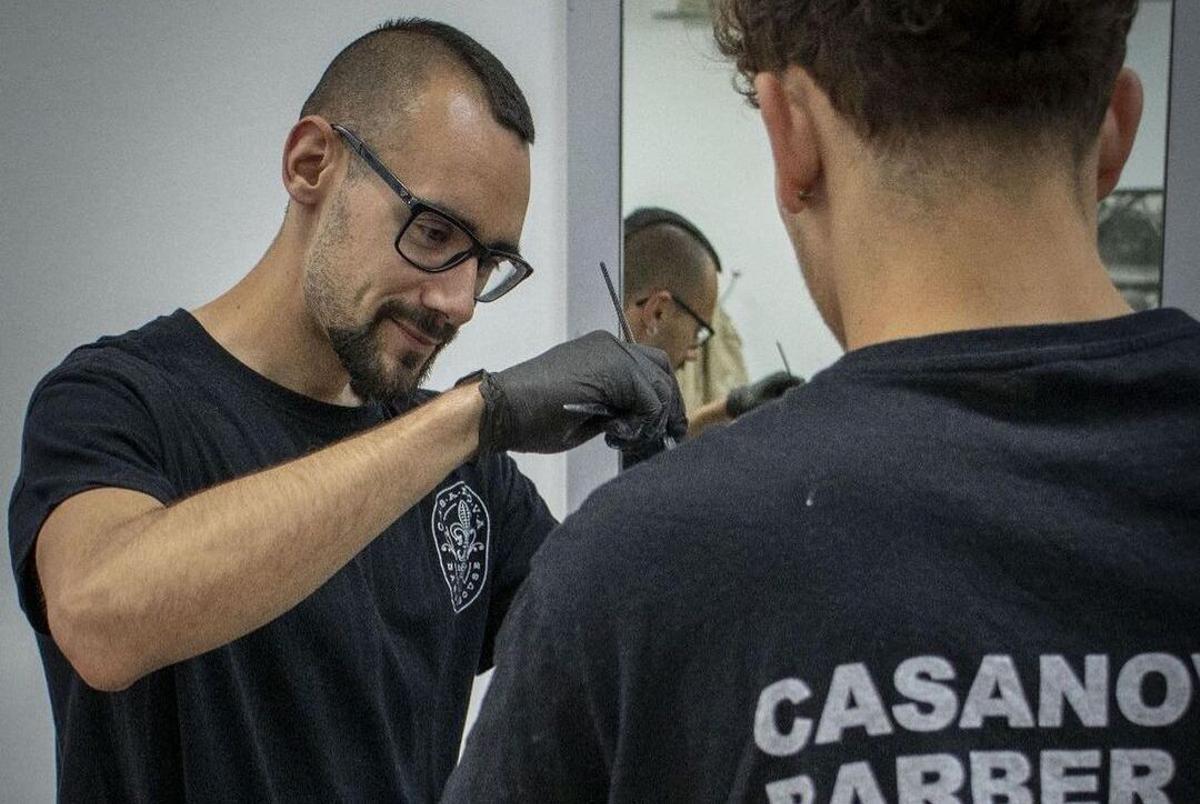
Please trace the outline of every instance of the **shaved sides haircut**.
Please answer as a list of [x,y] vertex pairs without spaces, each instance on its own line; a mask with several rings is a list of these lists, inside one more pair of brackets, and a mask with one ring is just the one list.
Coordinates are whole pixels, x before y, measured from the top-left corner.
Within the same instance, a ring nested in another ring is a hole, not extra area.
[[477,84],[497,123],[516,134],[524,143],[532,144],[536,133],[527,100],[511,74],[493,54],[468,35],[451,26],[421,18],[405,18],[387,22],[348,45],[334,58],[301,109],[300,116],[319,115],[330,121],[349,125],[368,143],[390,143],[403,132],[406,114],[428,81],[436,74],[458,72]]
[[655,223],[626,236],[624,246],[624,295],[626,304],[639,301],[650,290],[664,288],[680,295],[690,296],[689,292],[703,284],[713,259],[708,249],[687,230],[673,223]]

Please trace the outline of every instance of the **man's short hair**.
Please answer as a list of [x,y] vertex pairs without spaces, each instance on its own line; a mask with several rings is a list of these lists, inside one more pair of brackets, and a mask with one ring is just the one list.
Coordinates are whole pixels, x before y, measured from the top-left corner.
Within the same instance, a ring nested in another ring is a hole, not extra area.
[[1118,71],[1124,63],[1126,40],[1139,0],[717,0],[714,28],[720,50],[735,61],[741,77],[741,90],[754,104],[753,77],[758,72],[781,72],[791,64],[803,67],[862,138],[884,154],[916,153],[919,140],[963,136],[984,146],[1035,144],[1069,148],[1077,166],[1097,137]]
[[697,227],[678,213],[659,208],[641,208],[626,216],[624,238],[624,296],[626,304],[639,300],[648,292],[660,287],[682,295],[701,287],[706,278],[707,266],[711,263],[719,272],[720,262],[714,248]]
[[300,117],[313,114],[350,126],[370,144],[388,143],[397,132],[402,134],[405,112],[429,79],[438,71],[461,71],[464,76],[477,82],[497,123],[516,134],[524,143],[533,144],[535,133],[531,113],[521,89],[499,59],[472,38],[450,25],[421,18],[405,18],[387,22],[348,45],[334,58],[301,109]]

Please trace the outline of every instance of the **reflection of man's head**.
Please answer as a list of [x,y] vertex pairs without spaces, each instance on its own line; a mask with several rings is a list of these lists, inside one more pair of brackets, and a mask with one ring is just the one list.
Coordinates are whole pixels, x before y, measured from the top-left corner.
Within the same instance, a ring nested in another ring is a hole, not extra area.
[[641,343],[663,349],[676,369],[697,356],[699,348],[711,334],[711,323],[716,306],[718,261],[710,244],[689,221],[664,210],[640,210],[627,218],[624,248],[624,304],[635,339]]

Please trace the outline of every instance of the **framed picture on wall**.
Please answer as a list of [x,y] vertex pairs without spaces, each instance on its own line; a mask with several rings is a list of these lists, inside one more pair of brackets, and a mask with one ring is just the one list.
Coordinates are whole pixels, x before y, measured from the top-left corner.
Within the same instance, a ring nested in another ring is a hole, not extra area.
[[1140,311],[1160,306],[1164,236],[1164,197],[1162,189],[1123,189],[1115,191],[1100,204],[1098,221],[1100,254],[1114,283],[1134,309]]

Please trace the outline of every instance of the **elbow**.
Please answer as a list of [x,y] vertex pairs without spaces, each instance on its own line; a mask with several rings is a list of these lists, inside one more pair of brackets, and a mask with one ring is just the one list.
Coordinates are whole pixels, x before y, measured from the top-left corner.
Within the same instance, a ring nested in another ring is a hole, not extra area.
[[73,667],[87,686],[99,692],[112,693],[122,692],[134,684],[141,677],[119,667],[102,662],[82,663],[71,662]]
[[46,614],[50,632],[58,648],[74,670],[90,688],[103,692],[119,692],[128,688],[146,673],[137,669],[138,663],[132,651],[123,647],[126,641],[120,638],[114,617],[106,616],[103,608],[87,595],[70,594],[62,595],[56,600],[46,599]]

